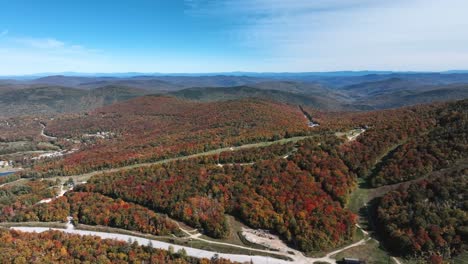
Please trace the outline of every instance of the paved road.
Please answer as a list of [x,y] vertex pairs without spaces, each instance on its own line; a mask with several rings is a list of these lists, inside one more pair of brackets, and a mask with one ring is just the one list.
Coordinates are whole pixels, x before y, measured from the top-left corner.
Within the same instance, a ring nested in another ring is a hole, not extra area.
[[292,251],[296,254],[293,255],[282,252],[274,252],[267,250],[262,250],[254,249],[234,244],[219,242],[199,238],[198,234],[192,234],[188,231],[181,228],[181,230],[195,240],[199,240],[207,243],[224,245],[227,246],[250,250],[252,254],[259,252],[282,255],[293,259],[293,261],[288,261],[266,256],[253,255],[231,254],[220,253],[183,246],[168,243],[136,236],[113,233],[102,232],[83,230],[78,230],[74,228],[69,219],[66,229],[51,228],[43,227],[11,227],[11,229],[27,232],[36,232],[38,233],[50,230],[57,230],[68,233],[83,235],[92,235],[100,237],[104,239],[114,239],[124,241],[137,241],[141,245],[148,245],[150,244],[155,248],[166,250],[171,246],[177,251],[183,248],[189,256],[200,258],[207,258],[209,259],[216,255],[220,257],[239,262],[250,262],[262,264],[270,264],[297,263],[306,264],[318,261],[329,263],[336,263],[336,260],[332,258],[332,256],[350,248],[364,244],[370,239],[370,236],[352,244],[329,253],[326,256],[317,258],[312,258],[304,256],[301,252],[294,250]]
[[291,261],[287,261],[265,256],[252,256],[236,254],[228,254],[220,253],[188,247],[185,246],[175,245],[168,243],[135,236],[111,233],[99,232],[84,230],[78,230],[69,228],[65,229],[48,228],[40,227],[12,227],[12,229],[25,232],[36,232],[38,233],[50,230],[57,230],[68,233],[82,235],[91,235],[100,237],[104,239],[114,239],[124,241],[137,241],[139,245],[151,245],[155,248],[168,250],[169,246],[173,247],[176,252],[183,248],[189,256],[200,258],[207,258],[209,259],[216,255],[222,258],[228,259],[239,262],[248,262],[253,261],[253,263],[268,264],[277,264],[292,263]]

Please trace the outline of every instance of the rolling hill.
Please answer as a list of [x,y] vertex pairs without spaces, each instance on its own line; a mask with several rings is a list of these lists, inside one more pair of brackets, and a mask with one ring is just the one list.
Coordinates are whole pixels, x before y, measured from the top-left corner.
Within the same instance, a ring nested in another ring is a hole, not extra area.
[[398,78],[419,83],[421,85],[442,85],[455,84],[468,83],[468,74],[460,72],[461,73],[421,73],[415,72],[401,73],[395,72],[397,73],[374,73],[363,75],[312,75],[292,76],[282,80],[291,80],[301,82],[313,82],[332,88],[338,89],[347,86],[363,83],[381,81],[394,78]]
[[99,87],[111,85],[126,86],[154,91],[172,91],[192,87],[221,87],[236,86],[257,83],[269,79],[244,76],[226,76],[222,75],[210,76],[148,76],[114,77],[95,77],[71,76],[55,75],[29,80],[8,80],[8,83],[18,85],[33,87],[38,85],[45,86],[59,86],[83,89],[94,89]]
[[82,115],[63,116],[47,122],[46,133],[62,139],[84,139],[90,134],[103,133],[111,136],[89,146],[84,145],[78,152],[71,154],[57,164],[53,162],[42,167],[43,172],[50,172],[60,168],[68,172],[77,172],[122,165],[145,161],[151,161],[188,154],[198,153],[212,149],[274,139],[295,135],[302,135],[308,131],[307,120],[298,107],[275,102],[255,99],[246,99],[217,102],[198,102],[163,96],[145,96],[103,107]]
[[205,102],[214,101],[221,101],[245,98],[257,98],[271,100],[286,103],[293,105],[305,105],[320,109],[329,110],[339,110],[344,108],[339,100],[334,97],[335,93],[324,91],[323,95],[310,95],[300,94],[276,90],[262,89],[246,86],[240,86],[236,87],[220,87],[190,88],[170,93],[177,97]]
[[8,89],[2,90],[0,98],[0,116],[36,115],[41,114],[47,114],[68,113],[85,111],[113,103],[148,94],[149,92],[141,89],[113,86],[108,86],[88,91],[73,88],[56,86],[45,86],[45,87],[18,89]]
[[303,105],[325,110],[365,110],[382,109],[424,103],[462,99],[468,97],[468,74],[414,73],[393,73],[389,74],[350,75],[341,76],[337,75],[260,75],[260,77],[213,75],[205,76],[150,76],[116,77],[51,76],[28,80],[16,80],[10,79],[0,80],[0,116],[9,116],[33,114],[66,113],[85,111],[147,94],[170,94],[177,97],[205,102],[246,98],[256,98],[272,100],[293,105]]
[[433,102],[447,101],[468,98],[468,84],[430,84],[422,84],[416,81],[398,78],[391,78],[385,80],[373,82],[368,82],[347,86],[340,89],[340,91],[347,95],[352,100],[352,104],[357,105],[365,105],[372,109],[381,109]]

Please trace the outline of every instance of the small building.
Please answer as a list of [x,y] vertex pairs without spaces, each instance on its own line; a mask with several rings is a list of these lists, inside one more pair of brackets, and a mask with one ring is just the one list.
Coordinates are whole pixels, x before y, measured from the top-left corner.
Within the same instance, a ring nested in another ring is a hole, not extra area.
[[311,121],[308,123],[309,128],[310,127],[316,127],[320,125],[317,123],[315,123]]
[[364,264],[367,263],[363,260],[358,259],[354,258],[343,258],[343,260],[339,263],[346,264]]
[[2,168],[12,166],[13,162],[11,161],[2,161],[4,160],[0,161],[0,167]]

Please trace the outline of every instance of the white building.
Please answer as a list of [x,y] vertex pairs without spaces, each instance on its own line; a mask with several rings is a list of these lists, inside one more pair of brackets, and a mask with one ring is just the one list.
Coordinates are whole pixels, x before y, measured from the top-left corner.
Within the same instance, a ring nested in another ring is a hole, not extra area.
[[12,166],[12,161],[0,161],[0,167],[3,167],[1,168],[5,167]]

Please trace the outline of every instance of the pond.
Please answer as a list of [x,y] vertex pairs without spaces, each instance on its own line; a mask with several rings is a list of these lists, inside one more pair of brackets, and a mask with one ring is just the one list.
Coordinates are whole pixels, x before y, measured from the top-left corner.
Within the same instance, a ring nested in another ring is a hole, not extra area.
[[0,177],[5,176],[16,173],[14,171],[12,172],[0,172]]

